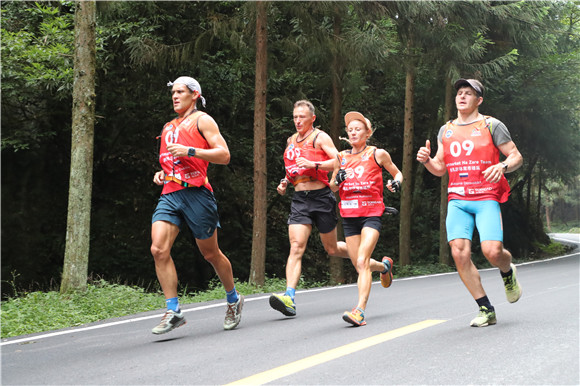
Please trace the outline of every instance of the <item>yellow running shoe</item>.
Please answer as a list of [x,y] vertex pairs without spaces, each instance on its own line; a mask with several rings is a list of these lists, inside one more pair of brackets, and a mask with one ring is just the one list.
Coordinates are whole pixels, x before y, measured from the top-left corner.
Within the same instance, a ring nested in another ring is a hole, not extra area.
[[518,301],[522,294],[522,289],[516,275],[516,266],[512,263],[510,264],[512,271],[512,275],[508,277],[503,278],[506,296],[507,300],[511,303],[514,303]]
[[475,327],[483,327],[496,324],[497,323],[496,316],[494,310],[490,310],[484,306],[479,307],[479,312],[478,316],[471,321],[470,326]]
[[296,305],[292,299],[289,295],[281,294],[283,295],[272,294],[269,299],[269,303],[272,308],[280,312],[286,316],[296,316]]

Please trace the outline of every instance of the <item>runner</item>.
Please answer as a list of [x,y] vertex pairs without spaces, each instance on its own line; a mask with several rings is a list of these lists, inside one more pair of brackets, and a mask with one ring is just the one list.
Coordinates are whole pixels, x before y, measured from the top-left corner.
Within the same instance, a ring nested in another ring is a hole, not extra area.
[[[458,79],[454,85],[457,92],[455,100],[459,116],[440,128],[438,136],[438,148],[435,157],[430,158],[431,149],[429,140],[418,150],[417,159],[433,174],[439,177],[449,172],[448,199],[448,212],[446,222],[447,235],[453,258],[459,274],[464,284],[479,306],[479,315],[469,323],[474,327],[481,327],[496,324],[496,313],[482,286],[479,273],[471,259],[471,244],[474,227],[478,229],[483,254],[492,265],[499,268],[504,284],[507,299],[511,304],[521,298],[522,290],[516,275],[516,268],[512,261],[512,254],[503,247],[503,227],[499,203],[507,202],[510,188],[504,174],[518,169],[523,164],[523,159],[512,139],[506,126],[499,120],[479,113],[479,106],[483,103],[484,87],[477,79]],[[500,152],[507,158],[500,163]]]
[[343,314],[343,320],[355,326],[366,326],[365,311],[372,284],[372,272],[381,272],[380,277],[382,286],[388,288],[392,282],[393,259],[385,256],[382,263],[370,258],[379,238],[382,224],[381,217],[385,211],[383,196],[383,170],[389,171],[393,178],[386,185],[391,192],[399,192],[403,176],[386,151],[372,146],[368,146],[367,142],[373,133],[370,121],[358,112],[350,112],[345,115],[346,132],[352,149],[340,152],[336,159],[330,187],[333,191],[339,191],[340,199],[340,209],[347,246],[351,261],[358,273],[358,301],[357,306]]
[[240,323],[244,297],[237,292],[235,288],[231,263],[218,247],[217,229],[220,225],[216,201],[213,194],[213,190],[207,178],[207,168],[209,163],[227,165],[230,160],[230,152],[217,124],[211,116],[196,109],[199,98],[205,108],[205,102],[199,83],[191,77],[179,77],[176,81],[167,83],[172,89],[173,109],[179,116],[165,125],[161,133],[160,162],[162,170],[154,174],[154,183],[164,186],[156,209],[153,214],[151,235],[152,239],[151,252],[154,258],[157,276],[166,299],[167,310],[160,323],[151,331],[155,334],[164,334],[187,323],[180,309],[177,294],[177,272],[170,253],[175,240],[182,227],[186,225],[190,228],[202,255],[214,268],[226,291],[227,304],[224,329],[231,330]]
[[284,153],[284,160],[286,168],[286,176],[281,181],[277,188],[277,192],[281,195],[285,194],[290,182],[294,187],[294,191],[288,223],[290,251],[286,266],[287,287],[284,294],[271,294],[269,301],[271,307],[287,316],[296,316],[295,292],[301,273],[302,258],[314,224],[318,228],[321,241],[328,255],[348,258],[348,253],[345,242],[338,242],[336,228],[337,223],[336,208],[336,199],[329,187],[328,174],[333,168],[333,161],[338,152],[329,135],[313,126],[316,117],[314,106],[308,100],[299,100],[294,105],[293,116],[296,132],[287,141],[287,146]]

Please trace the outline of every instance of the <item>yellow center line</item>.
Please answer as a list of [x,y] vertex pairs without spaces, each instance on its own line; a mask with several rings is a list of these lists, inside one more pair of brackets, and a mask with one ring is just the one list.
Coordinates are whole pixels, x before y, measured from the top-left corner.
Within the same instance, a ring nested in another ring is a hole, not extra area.
[[445,322],[445,320],[427,320],[420,322],[383,333],[351,343],[302,359],[238,380],[227,385],[262,385],[290,375],[304,370],[330,361],[362,350],[393,339]]

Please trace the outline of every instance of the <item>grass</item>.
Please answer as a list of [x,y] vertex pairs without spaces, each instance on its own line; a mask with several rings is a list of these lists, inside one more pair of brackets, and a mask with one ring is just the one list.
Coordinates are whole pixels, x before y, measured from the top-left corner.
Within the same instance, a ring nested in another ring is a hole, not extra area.
[[[161,292],[147,292],[141,287],[109,283],[102,279],[88,282],[86,291],[67,294],[61,294],[56,290],[45,292],[38,291],[30,292],[17,292],[13,285],[15,296],[1,302],[0,315],[1,325],[0,336],[4,338],[41,332],[81,325],[101,320],[119,317],[137,313],[161,309],[165,307],[164,299]],[[225,293],[219,281],[215,280],[210,283],[208,291],[193,293],[188,293],[184,289],[179,296],[181,304],[186,304],[203,302],[225,298]],[[265,285],[260,287],[243,282],[236,282],[236,289],[245,295],[261,293],[280,292],[285,291],[285,280],[271,278],[266,280]],[[325,284],[318,282],[306,282],[301,279],[300,288],[307,288],[318,287]]]

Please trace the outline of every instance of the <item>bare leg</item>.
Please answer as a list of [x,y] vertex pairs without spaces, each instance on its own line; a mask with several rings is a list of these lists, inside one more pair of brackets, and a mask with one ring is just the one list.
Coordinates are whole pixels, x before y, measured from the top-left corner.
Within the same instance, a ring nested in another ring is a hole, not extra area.
[[300,278],[302,257],[305,251],[306,245],[312,229],[312,226],[307,224],[292,224],[288,227],[290,246],[290,253],[287,261],[286,270],[287,287],[296,288]]
[[151,252],[154,258],[156,273],[166,299],[177,297],[177,287],[178,279],[176,269],[172,258],[170,254],[173,244],[179,232],[179,227],[174,224],[164,221],[157,221],[152,224],[151,238],[152,238]]
[[228,258],[223,254],[218,245],[217,230],[214,233],[210,238],[202,240],[196,238],[196,242],[203,256],[213,267],[224,287],[224,289],[228,292],[234,289],[235,284],[234,283],[232,266]]
[[[326,251],[330,256],[346,258],[350,258],[350,252],[348,248],[346,243],[341,241],[337,241],[336,228],[334,230],[328,233],[320,234],[320,238]],[[382,272],[384,269],[384,265],[383,263],[373,259],[370,259],[370,267],[372,272]],[[355,263],[352,264],[356,267]]]
[[510,271],[510,264],[512,261],[512,256],[510,252],[503,247],[503,243],[499,241],[488,241],[490,240],[481,242],[481,246],[483,254],[492,265],[499,268],[504,273]]
[[452,255],[456,265],[459,274],[464,284],[475,300],[479,299],[487,295],[486,294],[481,283],[481,279],[478,271],[471,259],[471,241],[467,239],[455,239],[449,242],[451,249]]
[[[359,297],[357,307],[365,311],[370,293],[372,282],[372,273],[370,264],[371,260],[371,256],[379,237],[379,233],[377,230],[366,227],[362,229],[361,235],[351,236],[346,239],[347,244],[352,255],[357,257],[355,258],[350,258],[358,272],[358,279],[357,281]],[[384,264],[374,261],[381,266],[381,272],[384,268]]]
[[329,255],[334,257],[349,258],[348,250],[345,242],[341,241],[337,241],[337,231],[335,227],[331,232],[325,233],[320,233],[320,239],[326,251]]

